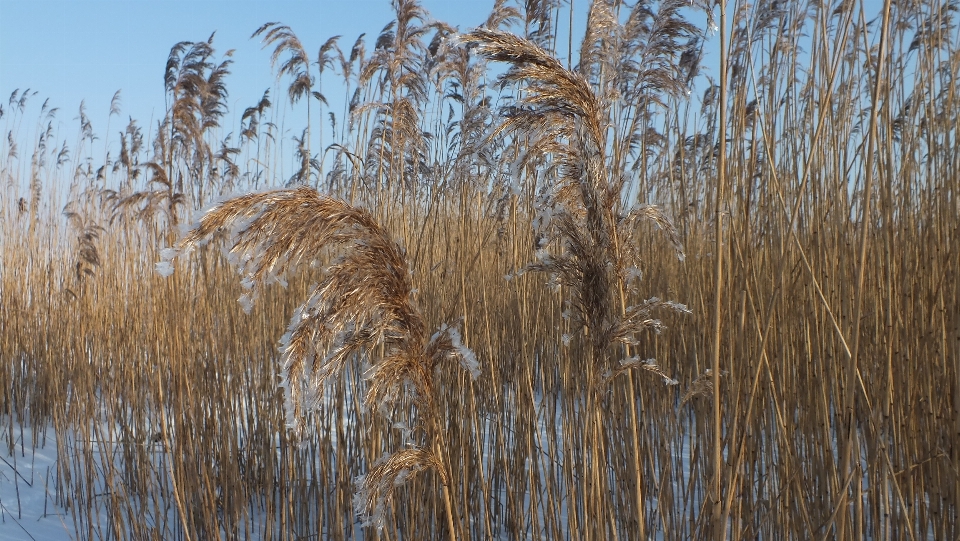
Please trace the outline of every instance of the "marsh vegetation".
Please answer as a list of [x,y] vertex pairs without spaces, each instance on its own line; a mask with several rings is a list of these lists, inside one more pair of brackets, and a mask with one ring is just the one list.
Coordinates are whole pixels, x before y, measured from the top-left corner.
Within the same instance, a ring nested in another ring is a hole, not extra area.
[[[11,95],[0,117],[5,132],[0,167],[0,443],[24,465],[39,448],[57,450],[44,482],[48,504],[78,539],[955,539],[960,537],[960,54],[956,2],[732,2],[595,0],[581,42],[555,38],[574,6],[561,0],[498,1],[478,29],[458,29],[431,19],[415,0],[394,0],[395,20],[377,34],[306,45],[283,23],[250,30],[271,52],[280,85],[243,110],[240,135],[223,134],[231,61],[212,39],[173,45],[165,68],[166,114],[154,127],[131,122],[101,150],[82,106],[75,142],[51,129],[56,111],[28,90]],[[288,153],[275,117],[279,99],[299,104],[303,122]],[[3,500],[3,515],[14,521],[16,503]]]

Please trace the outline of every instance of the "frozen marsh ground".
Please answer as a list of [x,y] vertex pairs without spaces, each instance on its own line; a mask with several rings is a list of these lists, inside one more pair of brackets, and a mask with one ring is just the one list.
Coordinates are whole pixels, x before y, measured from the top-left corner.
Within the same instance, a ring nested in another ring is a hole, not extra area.
[[6,541],[61,540],[75,539],[72,517],[56,503],[56,496],[53,489],[58,457],[55,435],[51,430],[46,430],[42,435],[41,447],[34,447],[32,429],[6,425],[0,445],[0,538]]

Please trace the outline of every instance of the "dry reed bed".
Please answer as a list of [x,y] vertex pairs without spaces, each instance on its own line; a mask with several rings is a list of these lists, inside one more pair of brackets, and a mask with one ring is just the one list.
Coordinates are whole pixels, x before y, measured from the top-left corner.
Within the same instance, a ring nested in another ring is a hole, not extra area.
[[[360,203],[406,250],[419,307],[428,329],[456,324],[482,364],[479,379],[445,367],[436,372],[437,407],[445,433],[454,526],[459,538],[633,539],[640,530],[665,539],[707,538],[957,538],[960,477],[960,205],[958,198],[956,31],[938,5],[904,4],[892,12],[884,60],[890,84],[878,87],[864,50],[878,51],[881,19],[855,9],[771,11],[769,6],[731,5],[730,61],[725,188],[718,191],[715,146],[717,107],[666,95],[655,125],[630,124],[645,114],[618,100],[606,111],[617,133],[633,135],[644,159],[611,142],[604,163],[617,175],[638,163],[634,192],[663,203],[676,221],[687,257],[681,264],[655,227],[643,226],[637,248],[644,276],[627,305],[655,296],[684,302],[692,315],[661,314],[666,332],[641,336],[632,353],[652,358],[681,385],[672,388],[647,371],[619,377],[595,397],[597,429],[584,369],[592,344],[566,316],[570,287],[551,288],[545,275],[517,272],[537,259],[535,234],[543,187],[558,179],[548,151],[538,159],[524,134],[485,141],[476,63],[453,48],[446,76],[458,81],[464,123],[444,131],[444,117],[409,117],[420,88],[381,65],[387,94],[378,94],[371,74],[356,69],[346,92],[391,107],[363,107],[338,139],[366,152],[365,177],[350,156],[340,152],[327,182],[347,199]],[[82,539],[339,538],[429,539],[449,536],[440,478],[429,471],[398,487],[380,532],[359,527],[353,500],[356,479],[409,440],[384,414],[364,406],[362,358],[331,383],[304,439],[295,442],[284,427],[277,344],[295,308],[323,276],[316,268],[290,275],[288,288],[269,287],[248,315],[241,311],[239,278],[213,243],[163,279],[153,271],[161,248],[174,242],[168,216],[178,216],[172,171],[194,158],[169,141],[160,145],[148,186],[123,164],[103,184],[87,166],[71,183],[67,168],[36,164],[29,187],[22,158],[6,156],[0,212],[0,403],[9,450],[18,426],[55,427],[59,457],[53,503],[66,509]],[[586,80],[596,87],[615,88],[602,35],[613,27],[599,4],[591,18],[596,40],[584,43]],[[211,178],[208,161],[198,170],[209,180],[182,204],[208,197],[214,186],[262,185],[258,171],[242,171],[231,180]],[[719,346],[722,461],[717,472],[711,366],[714,348]],[[527,35],[549,49],[550,10],[518,12]],[[710,334],[717,295],[714,201],[723,209],[719,337]],[[242,151],[279,171],[278,148],[251,138]],[[418,189],[406,164],[418,156],[433,159],[430,180]],[[419,36],[399,31],[392,37],[412,40],[386,62],[413,63]],[[183,109],[203,117],[173,77],[167,87]],[[399,28],[416,24],[416,3],[398,3]],[[93,142],[81,132],[71,165],[83,164]],[[869,184],[864,156],[871,128],[877,145]],[[709,503],[719,474],[721,530]],[[479,148],[511,165],[506,173],[488,165]],[[926,22],[927,31],[914,46],[910,29]],[[460,139],[416,140],[426,130]],[[873,129],[868,119],[874,99],[880,101]],[[59,216],[67,200],[76,219]],[[211,144],[214,132],[190,135]],[[502,179],[517,173],[517,191]],[[678,63],[684,48],[663,56]],[[216,64],[182,69],[217,71]],[[790,41],[803,28],[810,39]]]

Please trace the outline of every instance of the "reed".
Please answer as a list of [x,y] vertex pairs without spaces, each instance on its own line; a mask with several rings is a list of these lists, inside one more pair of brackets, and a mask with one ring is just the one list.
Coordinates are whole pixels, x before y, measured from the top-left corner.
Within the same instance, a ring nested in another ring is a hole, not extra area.
[[[653,360],[630,356],[627,347],[639,344],[637,336],[650,329],[659,332],[663,324],[651,314],[664,307],[681,312],[689,312],[683,304],[652,298],[629,307],[627,298],[636,298],[640,260],[633,247],[639,245],[638,225],[648,219],[664,229],[681,261],[684,255],[677,231],[667,216],[656,206],[645,205],[624,209],[622,204],[623,180],[613,181],[614,172],[607,170],[609,159],[602,151],[608,147],[602,120],[609,115],[609,104],[599,99],[582,76],[563,67],[559,61],[533,43],[503,31],[477,30],[464,38],[477,41],[477,51],[490,59],[509,62],[514,68],[503,77],[503,83],[523,82],[524,98],[506,112],[504,123],[490,135],[494,138],[500,131],[523,129],[530,136],[526,159],[534,159],[547,153],[558,166],[557,180],[538,209],[537,260],[523,269],[548,274],[552,283],[569,291],[568,312],[572,328],[582,332],[589,349],[583,368],[589,424],[584,435],[583,463],[579,475],[584,479],[592,475],[578,503],[582,508],[586,524],[612,515],[606,495],[609,491],[601,474],[610,460],[599,432],[602,427],[600,398],[611,378],[639,366],[662,376],[670,385],[677,382],[663,373]],[[616,538],[618,529],[612,520],[608,528],[594,523],[582,534],[584,538]],[[634,443],[638,438],[636,416],[631,417]],[[562,245],[560,252],[552,254],[546,249],[552,244]],[[631,377],[630,402],[637,402]],[[635,461],[637,479],[642,479],[639,461]],[[642,490],[637,489],[638,509],[642,504]],[[641,535],[645,536],[645,521],[639,520]],[[658,74],[666,85],[673,80]],[[611,352],[611,346],[621,346],[622,350]],[[619,356],[619,364],[609,362]]]
[[427,468],[436,469],[443,487],[449,537],[456,540],[457,532],[451,501],[445,427],[436,403],[435,373],[444,362],[457,361],[474,377],[481,373],[474,354],[463,346],[458,330],[444,324],[428,339],[425,322],[413,298],[413,286],[404,251],[367,212],[307,188],[246,195],[225,201],[212,208],[177,243],[176,248],[165,251],[157,270],[165,275],[172,271],[171,259],[226,230],[231,261],[240,267],[244,287],[251,290],[239,299],[247,312],[267,282],[280,282],[299,265],[317,265],[330,249],[343,253],[325,269],[324,277],[295,312],[281,341],[281,379],[288,422],[298,433],[306,430],[306,412],[317,411],[329,380],[342,375],[346,364],[380,351],[362,377],[368,380],[363,406],[386,412],[413,408],[417,418],[395,420],[407,432],[422,436],[423,442],[406,441],[407,448],[377,461],[370,473],[362,477],[356,502],[368,521],[382,528],[386,504],[401,481]]
[[[587,4],[589,27],[577,44],[564,39],[570,4],[497,2],[481,28],[457,36],[411,1],[395,2],[395,23],[350,41],[287,36],[330,62],[305,66],[311,91],[343,92],[344,109],[301,136],[303,100],[283,117],[273,97],[289,95],[289,81],[279,81],[243,112],[243,137],[232,142],[221,127],[231,65],[210,39],[174,45],[165,71],[166,113],[158,128],[129,123],[121,136],[98,140],[84,105],[76,134],[54,130],[59,112],[30,90],[13,92],[0,111],[0,447],[25,478],[35,452],[56,450],[57,460],[32,486],[46,485],[48,520],[62,520],[76,539],[396,539],[715,539],[955,539],[960,505],[960,226],[956,4],[892,2],[887,13],[864,2],[729,2],[714,34],[716,8],[673,2],[597,1]],[[310,186],[283,186],[303,165],[294,152],[311,141]],[[475,354],[479,377],[462,367]],[[280,136],[292,126],[299,143]]]

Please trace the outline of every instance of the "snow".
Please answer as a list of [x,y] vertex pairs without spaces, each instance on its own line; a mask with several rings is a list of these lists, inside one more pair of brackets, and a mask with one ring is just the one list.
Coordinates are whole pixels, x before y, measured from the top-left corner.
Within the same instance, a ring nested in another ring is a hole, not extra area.
[[43,434],[37,434],[39,439],[36,449],[33,442],[34,435],[32,429],[15,426],[11,429],[8,420],[0,438],[0,507],[0,539],[7,541],[48,540],[52,541],[73,539],[73,520],[56,502],[54,491],[57,458],[56,437],[51,428]]

